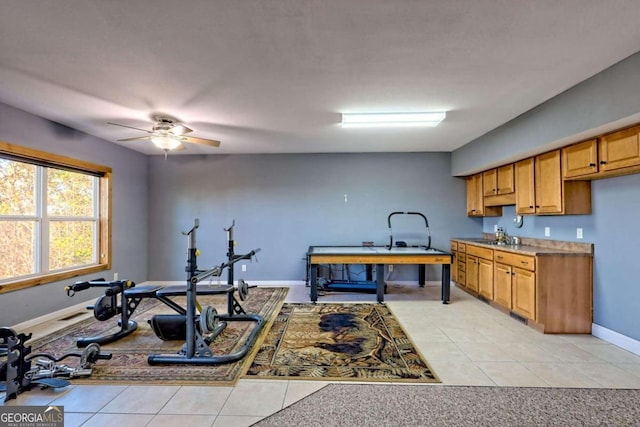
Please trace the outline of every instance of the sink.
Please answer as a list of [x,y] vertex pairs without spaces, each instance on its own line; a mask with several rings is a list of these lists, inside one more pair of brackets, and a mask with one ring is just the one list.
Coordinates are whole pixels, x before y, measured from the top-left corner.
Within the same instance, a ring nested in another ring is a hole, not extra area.
[[520,246],[521,245],[509,243],[504,243],[496,241],[490,240],[485,240],[487,241],[482,241],[478,243],[495,246],[516,247]]

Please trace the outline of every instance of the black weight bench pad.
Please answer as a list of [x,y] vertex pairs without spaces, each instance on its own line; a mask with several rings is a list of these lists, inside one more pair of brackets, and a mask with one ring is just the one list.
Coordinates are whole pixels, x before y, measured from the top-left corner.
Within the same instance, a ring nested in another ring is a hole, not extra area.
[[163,289],[163,287],[159,285],[145,285],[141,286],[138,286],[124,290],[124,294],[126,298],[155,298],[158,290]]
[[[196,285],[196,295],[211,295],[226,294],[231,293],[235,290],[233,285]],[[159,297],[185,296],[187,292],[187,285],[176,285],[162,288],[155,293]]]

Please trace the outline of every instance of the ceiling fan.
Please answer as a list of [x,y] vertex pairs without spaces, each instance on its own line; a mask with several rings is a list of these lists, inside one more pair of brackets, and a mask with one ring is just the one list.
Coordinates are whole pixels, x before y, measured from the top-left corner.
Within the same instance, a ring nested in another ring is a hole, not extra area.
[[157,115],[153,117],[154,123],[151,131],[126,125],[116,123],[108,122],[108,124],[132,129],[148,133],[144,136],[121,139],[117,141],[138,141],[149,140],[165,152],[165,157],[169,151],[174,150],[182,150],[187,149],[183,143],[190,143],[203,145],[213,147],[219,147],[220,141],[184,135],[193,131],[173,118],[163,115]]

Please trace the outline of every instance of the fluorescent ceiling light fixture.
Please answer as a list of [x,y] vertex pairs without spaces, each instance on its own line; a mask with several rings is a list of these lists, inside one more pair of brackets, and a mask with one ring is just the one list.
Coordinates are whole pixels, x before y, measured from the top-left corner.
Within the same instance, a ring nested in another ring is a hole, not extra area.
[[158,147],[165,151],[172,150],[176,148],[181,144],[179,140],[173,136],[169,135],[155,135],[151,137],[151,141]]
[[423,112],[419,113],[342,113],[342,128],[367,127],[436,127],[446,116],[446,112]]

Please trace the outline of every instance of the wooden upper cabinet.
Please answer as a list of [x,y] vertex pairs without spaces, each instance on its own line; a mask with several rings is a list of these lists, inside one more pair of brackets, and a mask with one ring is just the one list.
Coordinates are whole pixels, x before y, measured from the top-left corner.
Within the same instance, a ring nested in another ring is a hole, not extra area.
[[483,172],[482,176],[484,185],[483,194],[485,197],[492,196],[497,194],[497,169],[490,169],[490,170]]
[[535,177],[534,158],[529,158],[524,160],[520,161],[515,164],[515,181],[517,190],[516,193],[516,213],[521,214],[535,214]]
[[502,216],[502,207],[498,206],[486,207],[484,201],[484,193],[483,176],[482,172],[477,174],[473,175],[466,178],[467,188],[467,216]]
[[482,174],[476,174],[466,178],[467,188],[467,216],[483,216],[483,195]]
[[514,177],[514,164],[510,164],[483,172],[484,190],[484,196],[486,197],[500,195],[510,194],[515,192]]
[[602,172],[617,170],[623,168],[640,165],[640,126],[636,126],[628,129],[623,130],[603,136],[600,141],[599,148],[599,165]]
[[561,173],[561,154],[559,149],[554,151],[523,160],[515,164],[516,198],[516,214],[543,214],[547,215],[560,214],[591,214],[591,181],[563,181]]
[[510,194],[515,192],[514,170],[514,164],[510,164],[497,168],[497,191],[498,195],[506,194]]
[[568,179],[578,177],[585,177],[594,174],[598,172],[598,150],[597,139],[592,139],[566,147],[562,149],[562,162],[563,178]]
[[550,152],[536,156],[535,161],[535,202],[536,213],[541,214],[558,214],[563,212],[562,199],[562,182],[561,175],[560,150]]

